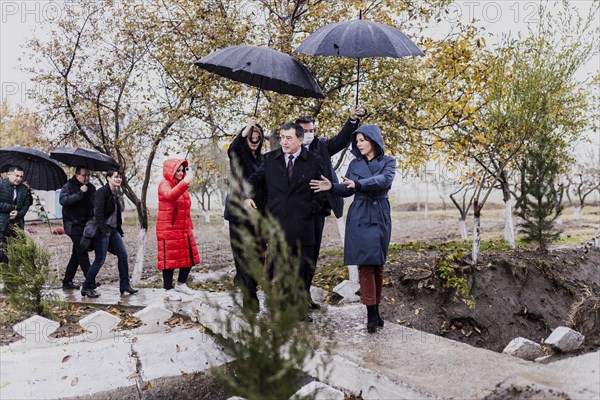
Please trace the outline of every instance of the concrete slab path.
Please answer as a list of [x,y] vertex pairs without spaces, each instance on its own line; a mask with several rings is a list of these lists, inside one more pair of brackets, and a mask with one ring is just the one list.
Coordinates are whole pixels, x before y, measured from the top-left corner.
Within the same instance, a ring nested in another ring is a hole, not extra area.
[[[314,329],[329,352],[322,351],[319,355],[327,360],[328,369],[324,369],[320,358],[307,362],[306,371],[322,381],[347,392],[360,393],[364,399],[411,399],[432,398],[477,399],[504,388],[534,388],[538,393],[567,396],[574,399],[600,399],[600,351],[544,365],[481,349],[388,322],[383,329],[374,334],[367,334],[365,328],[366,313],[363,305],[351,305],[342,307],[326,306],[312,313]],[[176,328],[166,332],[135,335],[135,332],[94,343],[62,343],[37,349],[2,346],[0,350],[0,399],[50,399],[97,393],[120,387],[138,390],[141,384],[160,378],[205,370],[228,361],[211,337],[198,329]],[[203,292],[193,303],[164,302],[162,289],[142,289],[138,295],[120,296],[117,289],[102,287],[100,299],[81,299],[79,292],[67,293],[64,297],[67,301],[113,305],[120,304],[135,306],[159,305],[189,316],[218,332],[219,325],[216,321],[224,316],[236,319],[236,311],[228,294]]]

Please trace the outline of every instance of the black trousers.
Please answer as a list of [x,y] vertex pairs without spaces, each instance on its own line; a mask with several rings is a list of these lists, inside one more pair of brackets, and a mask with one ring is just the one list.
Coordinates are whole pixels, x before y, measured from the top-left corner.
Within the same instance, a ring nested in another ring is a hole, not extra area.
[[257,291],[257,283],[246,268],[243,255],[244,251],[241,245],[241,233],[247,229],[247,226],[243,224],[239,224],[231,220],[230,219],[229,224],[230,242],[232,250],[236,272],[234,280],[242,289],[245,304],[249,300],[258,302]]
[[[299,256],[300,260],[298,271],[299,276],[302,281],[305,288],[310,297],[310,288],[315,269],[313,264],[314,248],[313,244],[308,246],[301,246],[299,249],[295,247],[291,249],[294,256]],[[276,266],[274,262],[271,262],[269,270],[269,279],[272,280],[273,278]]]
[[[164,289],[168,290],[173,289],[173,285],[174,269],[162,269],[163,281],[163,285]],[[177,281],[182,284],[186,283],[189,275],[191,271],[191,266],[186,268],[179,268],[178,278]]]
[[72,242],[72,251],[71,256],[67,265],[63,281],[63,285],[72,282],[75,277],[77,271],[77,267],[80,266],[85,278],[90,267],[90,263],[89,256],[87,250],[80,245],[82,234],[70,234],[69,236]]
[[315,216],[314,227],[315,244],[313,249],[312,264],[313,267],[307,276],[308,282],[309,289],[315,273],[321,246],[323,233],[324,229],[326,214],[320,213]]
[[7,241],[8,238],[17,236],[16,235],[15,227],[16,228],[18,227],[14,224],[8,223],[4,232],[0,232],[0,263],[8,263],[8,258],[6,253]]

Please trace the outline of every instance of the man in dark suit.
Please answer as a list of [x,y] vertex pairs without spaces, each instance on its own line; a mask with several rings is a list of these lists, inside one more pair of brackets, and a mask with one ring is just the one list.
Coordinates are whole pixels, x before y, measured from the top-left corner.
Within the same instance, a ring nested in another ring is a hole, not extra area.
[[[315,177],[320,177],[323,173],[322,160],[302,146],[304,131],[300,125],[293,123],[284,123],[280,130],[280,136],[281,148],[267,153],[263,157],[262,165],[248,178],[248,182],[253,186],[256,192],[266,193],[266,210],[278,221],[284,232],[286,240],[293,253],[300,256],[299,274],[307,291],[310,289],[310,282],[314,252],[315,238],[314,230],[315,216],[321,209],[323,205],[323,198],[311,191],[309,181]],[[251,199],[245,199],[245,206],[256,208],[255,202]]]
[[90,262],[87,249],[80,245],[81,240],[83,236],[83,231],[87,221],[93,218],[95,187],[90,181],[90,171],[84,167],[77,167],[74,175],[61,189],[59,201],[62,206],[63,222],[65,233],[69,236],[72,241],[72,253],[66,268],[62,286],[63,290],[74,289],[79,289],[80,286],[72,283],[79,265],[85,277],[90,266]]
[[[294,122],[302,126],[304,133],[303,145],[312,153],[318,156],[322,159],[324,170],[324,176],[329,180],[338,184],[338,179],[331,161],[331,157],[346,148],[350,142],[352,134],[359,126],[359,120],[358,118],[361,113],[360,105],[357,104],[352,108],[350,116],[346,121],[341,131],[335,136],[331,138],[324,138],[314,136],[316,131],[314,121],[309,117],[300,117]],[[336,218],[341,218],[343,214],[343,208],[344,204],[342,198],[326,191],[323,207],[316,215],[314,229],[315,241],[313,257],[313,267],[309,273],[309,287],[312,282],[317,264],[320,251],[321,244],[325,221],[325,218],[333,212]],[[321,307],[312,300],[309,291],[309,307],[317,309]]]
[[0,179],[0,263],[8,263],[8,259],[4,251],[7,238],[15,235],[15,228],[24,229],[24,218],[32,203],[29,189],[22,183],[24,175],[24,170],[20,167],[15,165],[11,165],[7,173],[7,179]]

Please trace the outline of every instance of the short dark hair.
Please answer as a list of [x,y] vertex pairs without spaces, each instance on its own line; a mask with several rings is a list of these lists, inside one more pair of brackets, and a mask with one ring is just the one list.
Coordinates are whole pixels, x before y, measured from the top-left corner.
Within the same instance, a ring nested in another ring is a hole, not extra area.
[[106,178],[110,178],[111,177],[116,173],[122,176],[122,172],[116,169],[108,169],[106,173]]
[[7,172],[11,172],[16,171],[24,172],[24,170],[21,166],[15,165],[10,165]]
[[314,125],[314,120],[311,118],[307,116],[302,116],[295,120],[296,125],[297,124],[308,123],[313,123]]
[[10,170],[11,164],[5,164],[0,167],[0,173],[6,173]]
[[296,137],[301,138],[305,137],[304,136],[304,129],[299,124],[291,122],[286,122],[281,125],[280,131],[294,129],[296,133]]
[[82,169],[89,169],[85,166],[77,166],[75,170],[75,174],[79,175],[80,174]]

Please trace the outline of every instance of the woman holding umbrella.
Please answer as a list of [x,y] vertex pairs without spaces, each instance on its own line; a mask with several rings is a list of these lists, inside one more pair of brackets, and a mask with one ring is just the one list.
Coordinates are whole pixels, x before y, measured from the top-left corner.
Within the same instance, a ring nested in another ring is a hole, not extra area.
[[[188,189],[193,179],[193,175],[188,172],[188,161],[181,159],[169,159],[163,162],[163,178],[158,189],[158,210],[156,230],[158,249],[158,256],[157,268],[162,271],[166,300],[175,301],[188,300],[181,295],[194,295],[196,292],[189,288],[186,283],[192,266],[201,262],[193,232],[193,225],[191,215],[191,199]],[[179,269],[177,283],[173,286],[174,269]]]
[[346,224],[346,231],[344,247],[344,264],[349,265],[358,265],[362,301],[366,306],[368,315],[367,330],[371,334],[378,327],[382,327],[384,323],[379,314],[379,308],[383,283],[383,266],[386,260],[391,233],[391,220],[388,196],[395,174],[396,161],[393,157],[384,155],[384,142],[379,128],[375,125],[365,125],[354,131],[352,139],[352,153],[356,158],[351,161],[345,177],[342,177],[342,182],[333,184],[325,177],[310,182],[311,188],[316,192],[331,191],[335,194],[346,197],[354,195],[354,200],[349,209]]
[[[233,181],[231,191],[227,198],[225,207],[224,218],[229,221],[230,241],[232,249],[236,271],[235,281],[242,287],[244,307],[250,310],[258,311],[257,284],[245,267],[243,261],[243,252],[247,249],[241,248],[241,239],[243,232],[250,232],[251,227],[246,223],[240,220],[247,211],[241,206],[241,193],[243,184],[250,175],[257,170],[262,161],[263,129],[256,121],[255,116],[248,119],[247,124],[234,139],[228,149],[228,156],[230,160],[230,168]],[[255,194],[257,206],[262,211],[265,199],[259,194]]]

